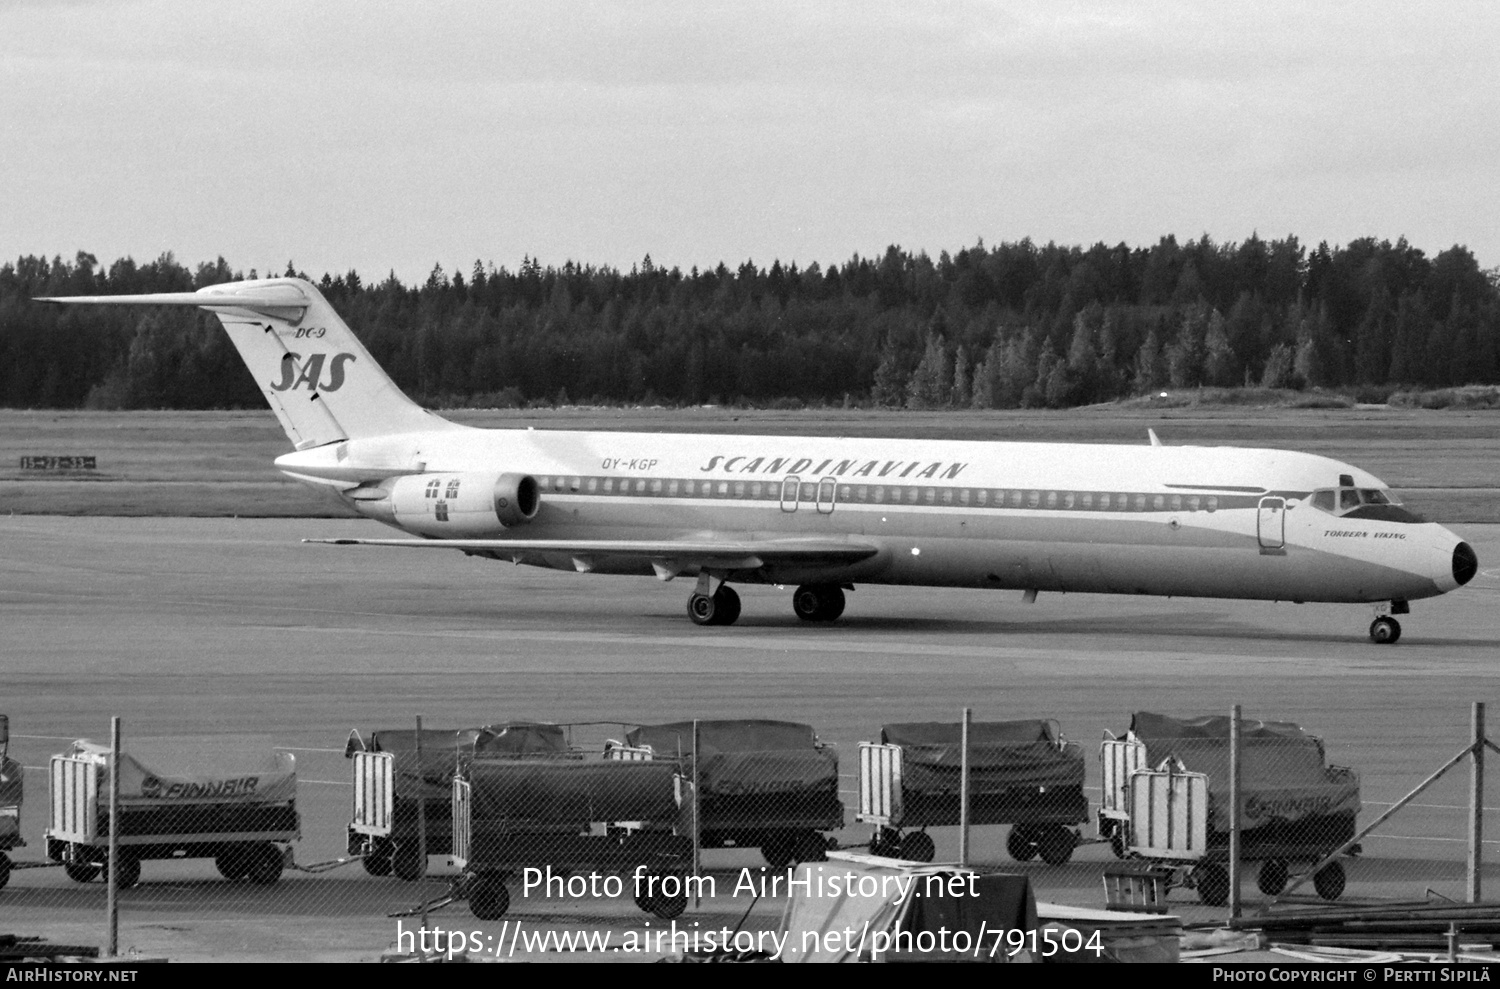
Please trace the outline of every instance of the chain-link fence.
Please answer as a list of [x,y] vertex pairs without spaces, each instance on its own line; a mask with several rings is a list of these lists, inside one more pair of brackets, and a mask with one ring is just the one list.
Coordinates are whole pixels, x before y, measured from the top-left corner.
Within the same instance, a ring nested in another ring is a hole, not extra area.
[[[668,952],[690,946],[676,934],[722,930],[722,940],[775,934],[791,899],[823,895],[824,883],[858,860],[827,855],[835,849],[918,865],[932,862],[1026,874],[1040,901],[1221,924],[1281,904],[1354,906],[1427,899],[1478,900],[1483,886],[1483,708],[1477,704],[1468,724],[1455,716],[1454,756],[1424,781],[1337,765],[1313,727],[1220,714],[1179,717],[1138,711],[1105,730],[1097,751],[1069,738],[1048,720],[908,722],[872,726],[867,738],[825,742],[809,724],[750,719],[686,720],[663,724],[503,722],[434,729],[420,721],[350,732],[345,749],[246,751],[233,737],[186,746],[125,731],[121,743],[58,742],[43,764],[0,763],[0,848],[6,849],[0,905],[10,926],[35,923],[114,954],[177,916],[278,919],[304,943],[361,935],[369,953],[453,949],[410,939],[438,924],[464,928],[465,951],[548,931],[581,948],[633,942]],[[312,776],[298,766],[298,753],[317,764]]]

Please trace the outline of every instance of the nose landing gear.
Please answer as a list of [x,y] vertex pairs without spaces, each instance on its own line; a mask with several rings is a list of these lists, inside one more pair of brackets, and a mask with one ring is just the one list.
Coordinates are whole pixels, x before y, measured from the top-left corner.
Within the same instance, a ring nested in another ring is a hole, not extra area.
[[1370,627],[1369,634],[1372,641],[1378,644],[1394,644],[1400,638],[1401,632],[1400,623],[1390,616],[1380,616],[1373,621]]

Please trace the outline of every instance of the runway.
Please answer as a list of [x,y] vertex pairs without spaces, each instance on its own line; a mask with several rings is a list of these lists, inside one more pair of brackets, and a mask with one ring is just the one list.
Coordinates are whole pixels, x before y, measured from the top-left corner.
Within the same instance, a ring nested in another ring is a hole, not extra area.
[[[300,759],[303,863],[340,854],[348,813],[348,766],[341,754],[348,731],[408,726],[419,713],[428,725],[456,726],[514,719],[639,722],[756,716],[807,722],[840,751],[844,774],[853,774],[855,746],[890,721],[956,720],[965,705],[981,720],[1052,717],[1089,752],[1089,786],[1098,787],[1094,747],[1104,731],[1123,732],[1137,709],[1184,715],[1223,713],[1238,702],[1248,717],[1297,721],[1326,740],[1330,760],[1361,771],[1367,818],[1453,755],[1466,742],[1470,702],[1500,699],[1500,525],[1453,526],[1479,553],[1482,573],[1471,585],[1443,598],[1414,602],[1399,645],[1375,646],[1365,636],[1371,613],[1363,607],[1045,594],[1032,606],[1010,593],[860,587],[840,622],[826,627],[802,624],[790,613],[790,589],[743,587],[744,616],[727,630],[693,627],[683,611],[690,583],[548,572],[445,554],[301,544],[301,537],[371,535],[373,523],[336,520],[133,519],[16,516],[0,518],[0,644],[14,756],[29,767],[22,858],[41,858],[46,757],[76,737],[107,738],[110,715],[123,717],[127,744],[190,749],[291,747]],[[1432,791],[1351,869],[1351,886],[1415,899],[1425,886],[1462,892],[1463,787],[1457,778]],[[356,938],[360,958],[379,951],[395,929],[383,913],[411,890],[346,868],[328,878],[282,882],[304,899],[316,884],[340,896],[328,937],[300,931],[307,944],[286,957],[336,955],[329,939]],[[127,895],[157,913],[234,892],[225,924],[263,924],[269,893],[218,884],[208,863],[146,863],[144,884]],[[55,869],[17,872],[0,898],[1,930],[42,916],[89,931],[103,890],[71,886]],[[1098,871],[1108,853],[1094,846],[1062,870],[1033,867],[1039,895],[1099,905]],[[1004,863],[1002,827],[975,831],[979,859]],[[866,839],[868,829],[854,825],[851,777],[844,843]],[[291,918],[316,911],[287,902],[271,910]],[[718,852],[711,866],[731,868],[744,853]],[[1177,893],[1186,915],[1199,909],[1189,894]],[[610,733],[603,727],[579,730],[591,742]],[[940,857],[953,836],[938,832]]]

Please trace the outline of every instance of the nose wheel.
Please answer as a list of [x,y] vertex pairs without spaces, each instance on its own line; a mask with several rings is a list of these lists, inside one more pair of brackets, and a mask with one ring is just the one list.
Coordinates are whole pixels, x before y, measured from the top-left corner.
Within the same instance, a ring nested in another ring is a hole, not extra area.
[[1375,619],[1370,626],[1369,634],[1372,641],[1378,644],[1393,644],[1399,640],[1401,633],[1401,627],[1397,620],[1388,616],[1382,616]]

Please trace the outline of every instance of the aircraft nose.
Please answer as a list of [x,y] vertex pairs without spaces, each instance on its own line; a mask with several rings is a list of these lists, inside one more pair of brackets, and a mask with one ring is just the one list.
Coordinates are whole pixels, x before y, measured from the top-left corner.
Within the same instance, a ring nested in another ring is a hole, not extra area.
[[1462,586],[1468,583],[1476,575],[1478,568],[1477,554],[1467,542],[1461,541],[1456,544],[1452,552],[1452,575],[1458,586]]

